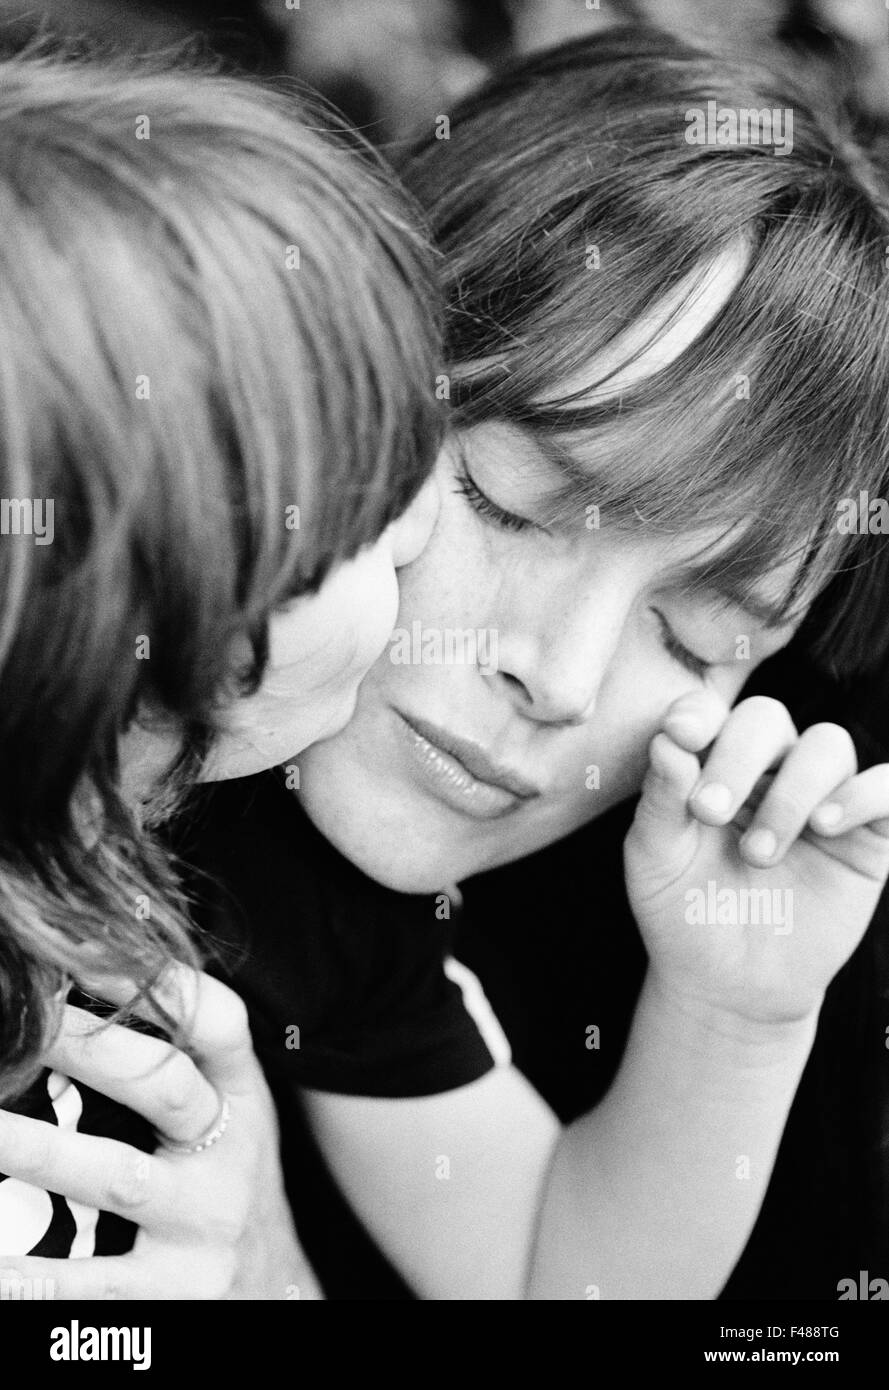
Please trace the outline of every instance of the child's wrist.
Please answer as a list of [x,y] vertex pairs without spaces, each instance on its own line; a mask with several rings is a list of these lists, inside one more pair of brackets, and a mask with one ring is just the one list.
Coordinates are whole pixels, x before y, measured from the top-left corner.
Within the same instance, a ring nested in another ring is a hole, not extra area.
[[745,1013],[708,998],[705,993],[664,977],[654,965],[649,967],[644,988],[649,1004],[674,1039],[674,1044],[705,1048],[711,1060],[723,1055],[730,1062],[746,1067],[766,1066],[808,1053],[813,1042],[822,1000],[818,1000],[806,1013],[789,1017],[759,1015],[755,1012]]

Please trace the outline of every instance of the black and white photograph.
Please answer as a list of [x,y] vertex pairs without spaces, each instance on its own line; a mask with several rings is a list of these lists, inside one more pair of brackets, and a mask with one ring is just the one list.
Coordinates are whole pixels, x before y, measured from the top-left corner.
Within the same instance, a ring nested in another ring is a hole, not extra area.
[[[181,1372],[192,1316],[224,1329],[224,1302],[585,1301],[594,1339],[620,1328],[627,1371],[688,1336],[674,1370],[728,1362],[853,1365],[859,1341],[886,1323],[853,1304],[889,1301],[889,12],[883,0],[111,0],[0,2],[0,1330],[24,1372],[65,1377],[68,1362]],[[261,1315],[288,1346],[315,1319],[292,1305]],[[260,1385],[271,1361],[247,1318],[240,1334]]]

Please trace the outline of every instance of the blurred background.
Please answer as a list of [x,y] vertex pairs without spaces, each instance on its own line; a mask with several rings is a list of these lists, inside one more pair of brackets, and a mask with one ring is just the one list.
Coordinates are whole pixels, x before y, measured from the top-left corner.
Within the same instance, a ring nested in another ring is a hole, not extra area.
[[37,33],[140,51],[164,49],[185,43],[232,68],[260,74],[291,74],[318,89],[379,145],[395,144],[421,128],[496,67],[521,54],[617,24],[648,22],[703,45],[767,58],[776,66],[827,64],[859,113],[883,132],[889,122],[889,11],[886,0],[697,0],[221,0],[30,0],[0,0],[0,48],[13,51]]

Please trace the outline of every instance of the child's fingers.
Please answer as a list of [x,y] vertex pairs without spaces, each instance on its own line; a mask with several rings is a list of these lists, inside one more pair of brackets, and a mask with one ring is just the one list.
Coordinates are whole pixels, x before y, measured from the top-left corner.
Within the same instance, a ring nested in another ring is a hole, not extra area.
[[675,744],[692,753],[699,754],[712,743],[730,715],[729,706],[714,690],[703,689],[681,696],[669,709],[664,720],[663,729]]
[[759,807],[774,779],[776,774],[771,771],[764,774],[754,786],[746,801],[739,807],[731,822],[740,835],[746,832],[753,820]]
[[889,764],[879,764],[854,776],[831,792],[828,800],[821,802],[810,815],[809,824],[819,836],[836,837],[858,827],[866,825],[877,834],[889,837]]
[[640,843],[653,854],[662,854],[674,846],[677,836],[687,830],[692,821],[687,808],[688,796],[700,773],[700,765],[695,755],[680,747],[663,731],[653,739],[649,749],[649,766],[644,782],[634,821],[634,830]]
[[836,724],[822,723],[808,728],[791,749],[761,801],[739,845],[742,856],[751,864],[762,866],[778,863],[806,826],[813,808],[834,789],[855,773],[857,762],[853,740],[847,731]]
[[721,826],[731,821],[765,771],[781,762],[797,740],[797,732],[788,712],[780,702],[767,697],[752,697],[737,706],[717,737],[704,766],[698,786],[694,788],[690,800],[690,809],[696,818],[708,825]]

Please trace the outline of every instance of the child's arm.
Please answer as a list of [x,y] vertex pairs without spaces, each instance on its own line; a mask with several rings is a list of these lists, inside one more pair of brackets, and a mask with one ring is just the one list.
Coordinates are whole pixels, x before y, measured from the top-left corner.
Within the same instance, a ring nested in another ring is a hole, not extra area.
[[307,1092],[308,1111],[329,1165],[364,1224],[419,1296],[434,1299],[670,1299],[715,1297],[737,1263],[760,1207],[787,1114],[811,1041],[811,1029],[791,1026],[780,1039],[722,1037],[702,1021],[682,1018],[646,984],[620,1071],[606,1099],[590,1114],[563,1130],[536,1092],[514,1068],[501,1067],[460,1090],[426,1098],[391,1100]]
[[661,993],[651,974],[643,987],[620,1071],[607,1095],[596,1109],[569,1127],[560,1140],[548,1181],[530,1282],[531,1298],[713,1299],[725,1283],[744,1248],[765,1194],[783,1129],[814,1036],[815,1019],[757,1028],[717,1015],[685,1009]]
[[[625,852],[628,892],[652,960],[619,1076],[604,1102],[560,1142],[547,1193],[533,1280],[535,1292],[552,1295],[592,1259],[602,1297],[655,1298],[713,1296],[721,1286],[756,1217],[829,981],[855,949],[877,905],[889,864],[889,767],[858,774],[850,735],[836,725],[818,724],[799,737],[784,706],[766,698],[743,701],[730,715],[706,692],[676,703],[652,745],[650,767]],[[573,1196],[584,1217],[582,1223],[564,1221]],[[827,802],[844,810],[825,821],[818,812]],[[697,754],[709,747],[703,770]]]
[[593,1112],[563,1130],[528,1082],[513,1068],[499,1068],[467,1087],[437,1096],[397,1101],[307,1092],[308,1111],[329,1165],[364,1223],[419,1296],[434,1299],[698,1299],[715,1297],[733,1270],[759,1211],[788,1111],[811,1043],[813,1024],[792,1024],[774,1030],[726,1031],[728,1020],[689,1017],[662,997],[649,979],[642,992],[622,1066],[608,1095]]

